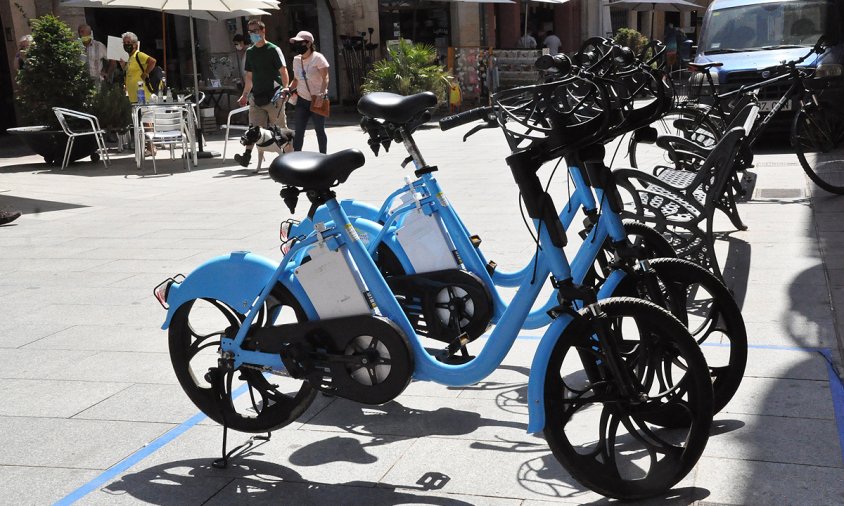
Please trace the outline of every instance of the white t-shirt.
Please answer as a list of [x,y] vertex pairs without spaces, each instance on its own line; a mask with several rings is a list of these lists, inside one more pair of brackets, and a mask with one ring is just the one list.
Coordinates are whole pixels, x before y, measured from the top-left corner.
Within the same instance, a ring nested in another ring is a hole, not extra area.
[[536,48],[537,44],[536,39],[529,34],[524,34],[518,41],[517,46],[523,48],[532,48],[530,49]]
[[313,52],[303,63],[301,54],[294,57],[293,64],[294,77],[297,79],[297,93],[299,97],[307,101],[311,101],[311,92],[315,95],[327,90],[327,86],[323,79],[320,69],[329,68],[329,64],[326,58],[320,52]]
[[102,77],[103,59],[107,58],[107,48],[103,43],[92,39],[87,47],[83,45],[82,59],[86,62],[90,76],[98,82]]
[[561,44],[561,40],[554,34],[549,34],[544,40],[544,46],[548,48],[550,55],[554,55],[558,54]]

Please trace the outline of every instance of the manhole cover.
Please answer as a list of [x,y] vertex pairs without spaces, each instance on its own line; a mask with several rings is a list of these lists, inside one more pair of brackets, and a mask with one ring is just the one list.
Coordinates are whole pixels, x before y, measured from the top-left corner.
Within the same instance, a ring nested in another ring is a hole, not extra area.
[[769,188],[765,189],[757,189],[757,197],[771,199],[778,198],[783,199],[802,198],[804,195],[802,189],[790,188],[782,189]]

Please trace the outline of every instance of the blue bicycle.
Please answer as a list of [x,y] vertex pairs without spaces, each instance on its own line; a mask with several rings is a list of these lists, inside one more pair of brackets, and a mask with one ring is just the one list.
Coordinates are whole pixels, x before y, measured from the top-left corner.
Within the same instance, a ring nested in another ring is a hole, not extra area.
[[[412,378],[456,386],[476,383],[495,370],[514,342],[549,273],[559,301],[532,363],[528,391],[531,432],[543,431],[557,459],[581,483],[607,496],[630,499],[661,494],[689,473],[704,450],[712,420],[712,385],[704,356],[686,328],[667,311],[647,301],[630,298],[605,298],[625,277],[621,271],[612,272],[598,291],[572,282],[572,270],[562,249],[567,240],[553,203],[536,174],[541,165],[600,137],[609,125],[609,106],[597,85],[587,117],[574,113],[575,104],[562,104],[565,89],[590,86],[583,77],[503,92],[495,96],[495,110],[506,135],[520,135],[512,125],[541,127],[546,133],[507,158],[544,253],[535,257],[537,276],[524,279],[477,358],[462,365],[447,364],[433,358],[420,343],[419,337],[332,191],[364,163],[363,153],[352,149],[329,155],[299,152],[280,157],[270,167],[271,177],[283,185],[282,196],[292,208],[303,193],[311,204],[310,217],[324,204],[332,221],[316,223],[313,233],[292,245],[280,264],[243,251],[211,259],[183,279],[165,281],[154,290],[169,311],[163,327],[169,330],[170,352],[176,375],[188,396],[205,414],[228,428],[248,432],[270,431],[296,420],[319,391],[365,403],[384,403],[400,394]],[[687,423],[680,429],[665,429],[647,421],[665,412],[683,413]],[[582,301],[584,308],[576,311],[573,301]],[[583,430],[595,431],[584,439]]]
[[[420,336],[447,343],[445,350],[428,344],[429,351],[441,361],[458,364],[474,358],[467,347],[503,315],[508,305],[497,288],[518,286],[527,278],[536,277],[533,259],[516,272],[505,272],[484,257],[479,238],[469,232],[435,178],[437,167],[428,165],[412,136],[414,129],[429,119],[428,109],[436,103],[432,93],[404,97],[388,93],[373,93],[362,98],[358,105],[374,153],[396,141],[402,143],[416,169],[416,178],[391,193],[379,209],[351,199],[340,203]],[[573,282],[597,286],[615,270],[622,270],[627,276],[613,294],[641,297],[665,307],[689,327],[698,342],[718,345],[705,348],[715,391],[715,411],[720,411],[734,395],[742,380],[747,358],[747,336],[741,312],[727,288],[712,274],[690,261],[660,257],[674,257],[673,250],[660,234],[637,222],[622,222],[611,171],[603,164],[603,148],[592,146],[570,152],[566,160],[574,189],[558,217],[567,231],[582,208],[587,228],[580,234],[585,238],[572,264]],[[649,69],[623,94],[629,97],[642,95],[642,82],[657,90],[655,100],[627,115],[603,137],[617,136],[650,122],[664,112],[671,100]],[[493,108],[481,108],[441,120],[443,130],[481,119],[485,122],[468,133],[464,139],[479,129],[498,125]],[[283,238],[292,240],[311,233],[314,221],[330,222],[327,207],[319,208],[313,220],[282,224]],[[551,322],[548,312],[558,304],[554,296],[528,314],[522,328],[540,328]],[[571,73],[571,63],[563,58],[543,58],[537,63],[544,68],[556,67],[559,73]],[[640,268],[640,260],[659,258]]]

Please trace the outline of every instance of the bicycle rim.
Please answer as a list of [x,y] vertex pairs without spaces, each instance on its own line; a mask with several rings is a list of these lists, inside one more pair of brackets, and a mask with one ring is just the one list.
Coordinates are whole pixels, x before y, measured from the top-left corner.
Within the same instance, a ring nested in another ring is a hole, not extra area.
[[819,187],[831,193],[844,194],[844,141],[844,120],[836,115],[827,115],[822,110],[814,108],[807,108],[800,111],[795,117],[792,129],[792,144],[802,167],[809,178]]

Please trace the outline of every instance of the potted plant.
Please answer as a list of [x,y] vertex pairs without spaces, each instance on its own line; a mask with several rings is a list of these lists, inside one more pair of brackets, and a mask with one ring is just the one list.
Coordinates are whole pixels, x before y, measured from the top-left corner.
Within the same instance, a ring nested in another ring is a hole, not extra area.
[[126,133],[131,127],[131,107],[130,103],[127,99],[121,83],[117,83],[111,84],[107,82],[103,82],[97,92],[93,97],[88,112],[96,116],[102,129],[108,132],[121,135]]
[[388,48],[388,54],[387,58],[374,63],[372,68],[367,74],[361,89],[365,93],[380,91],[386,91],[404,95],[408,95],[425,91],[431,91],[436,95],[440,104],[446,104],[450,75],[444,68],[437,63],[437,55],[436,50],[433,46],[419,43],[412,44],[402,38],[395,47]]
[[[26,65],[15,76],[18,87],[16,96],[25,124],[34,125],[10,129],[10,133],[21,135],[25,143],[50,164],[60,163],[64,154],[67,137],[61,129],[52,107],[62,107],[82,111],[86,109],[94,89],[94,83],[80,55],[82,51],[80,44],[69,27],[55,16],[46,15],[32,20],[33,43],[27,53]],[[92,135],[78,138],[71,155],[71,162],[96,153],[96,142]]]

